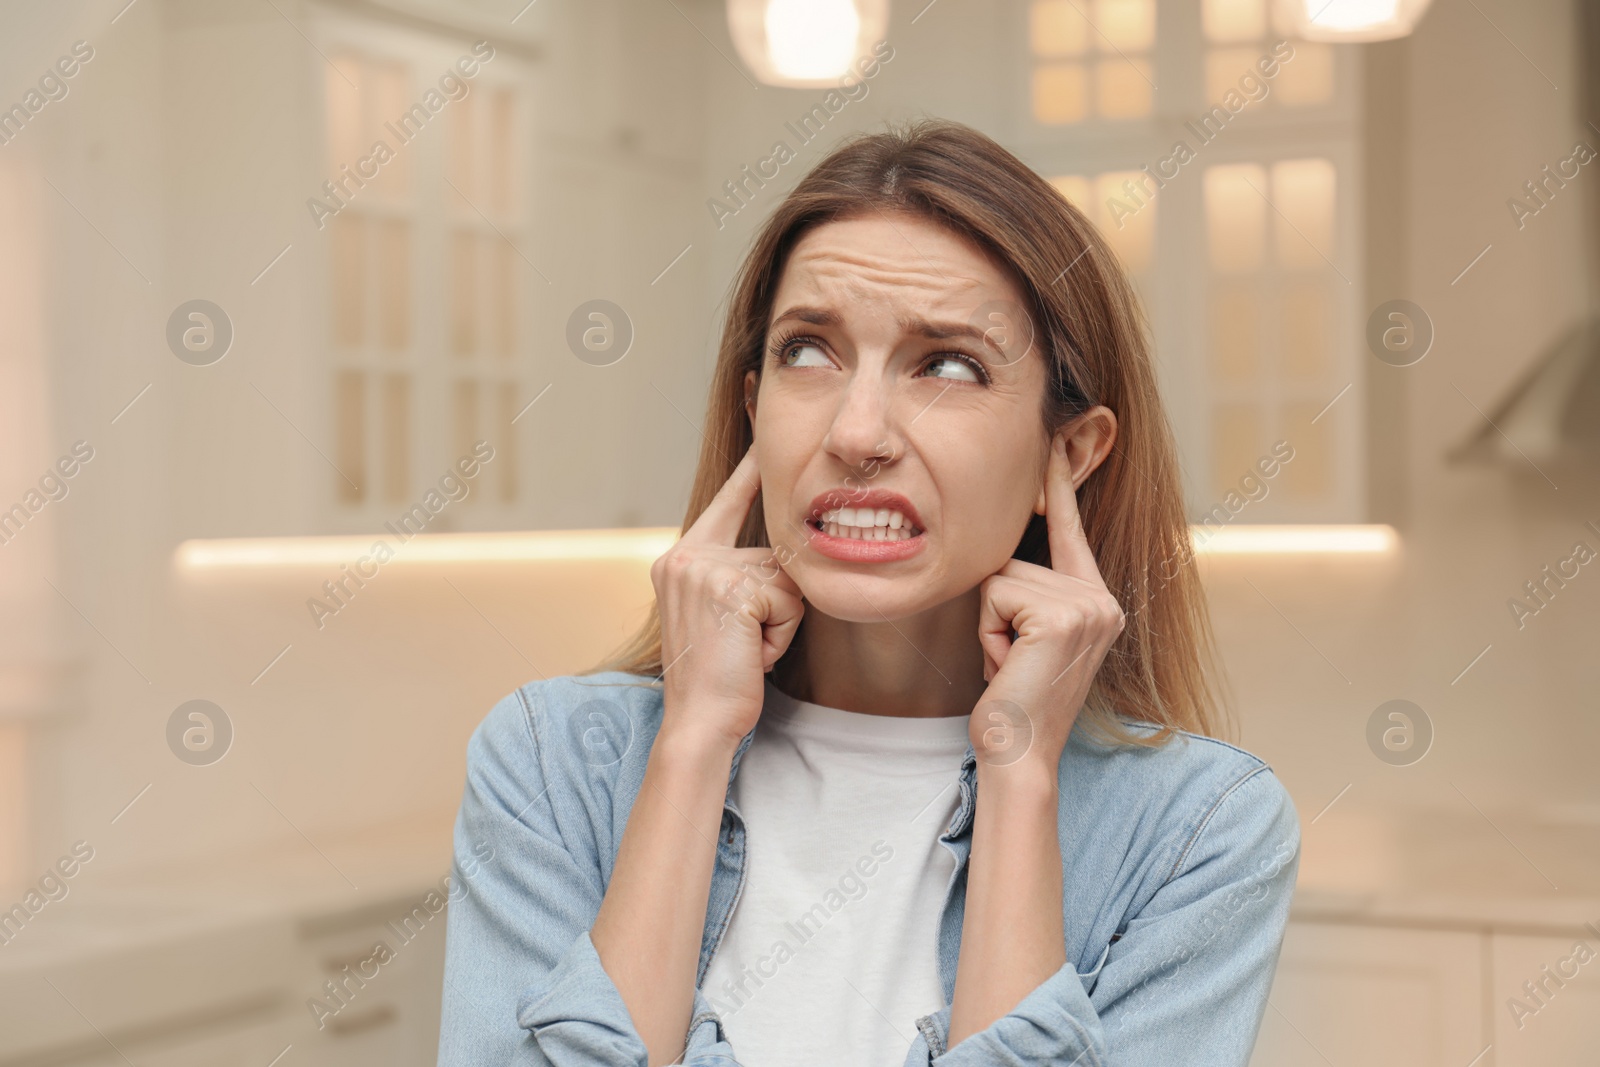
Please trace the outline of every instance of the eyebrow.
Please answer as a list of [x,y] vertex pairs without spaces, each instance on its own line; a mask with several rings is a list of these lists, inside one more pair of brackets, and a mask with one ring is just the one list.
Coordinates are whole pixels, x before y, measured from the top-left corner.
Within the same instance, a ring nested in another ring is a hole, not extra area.
[[[945,340],[958,337],[976,340],[1004,361],[1005,355],[985,331],[970,323],[943,322],[938,324],[914,315],[896,321],[903,332],[937,340]],[[807,306],[797,306],[788,309],[773,321],[772,328],[791,319],[818,326],[841,327],[844,321],[838,313],[830,309]]]

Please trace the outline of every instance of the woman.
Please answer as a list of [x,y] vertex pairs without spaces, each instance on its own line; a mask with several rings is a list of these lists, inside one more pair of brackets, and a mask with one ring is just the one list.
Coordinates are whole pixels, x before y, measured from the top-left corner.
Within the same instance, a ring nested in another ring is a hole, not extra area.
[[1223,742],[1206,671],[1210,636],[1181,502],[1177,463],[1132,290],[1109,248],[1076,208],[994,141],[962,125],[931,120],[845,143],[802,180],[761,230],[734,285],[684,535],[650,570],[657,598],[648,624],[627,649],[587,675],[532,682],[499,702],[473,736],[455,846],[462,894],[450,910],[440,1062],[452,1064],[918,1065],[1246,1063],[1263,1013],[1295,879],[1299,826],[1286,792],[1262,761]]

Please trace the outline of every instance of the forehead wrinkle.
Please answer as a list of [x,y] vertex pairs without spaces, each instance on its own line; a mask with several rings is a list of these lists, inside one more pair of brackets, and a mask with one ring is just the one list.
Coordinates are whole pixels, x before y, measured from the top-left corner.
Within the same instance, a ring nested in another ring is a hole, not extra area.
[[820,263],[802,279],[797,279],[799,292],[811,294],[817,303],[858,304],[927,306],[936,310],[943,302],[982,291],[984,286],[978,279],[958,274],[940,277],[917,269],[889,270],[863,264],[859,266],[841,262]]
[[980,287],[983,283],[965,271],[954,261],[947,261],[942,266],[921,252],[901,262],[894,262],[891,257],[882,253],[860,254],[848,248],[822,246],[805,250],[796,256],[796,263],[803,263],[814,275],[831,277],[846,271],[850,277],[883,286],[914,284],[930,290],[942,287],[968,289]]

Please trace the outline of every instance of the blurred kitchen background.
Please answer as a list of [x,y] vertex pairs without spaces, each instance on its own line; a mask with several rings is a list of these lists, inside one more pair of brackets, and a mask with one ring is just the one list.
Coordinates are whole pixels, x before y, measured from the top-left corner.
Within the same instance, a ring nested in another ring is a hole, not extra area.
[[[496,700],[524,682],[588,667],[644,617],[650,563],[681,523],[728,282],[757,225],[805,170],[848,134],[927,114],[976,125],[1053,181],[1104,229],[1145,298],[1243,745],[1270,761],[1295,797],[1305,838],[1296,906],[1254,1063],[1474,1067],[1596,1063],[1600,1051],[1600,432],[1597,15],[1577,0],[262,0],[13,0],[0,5],[0,400],[0,910],[0,1065],[431,1064],[437,1039],[445,916],[436,910],[470,732]],[[394,958],[341,1002],[325,987],[382,942]],[[1282,441],[1294,452],[1269,479],[1255,468]]]

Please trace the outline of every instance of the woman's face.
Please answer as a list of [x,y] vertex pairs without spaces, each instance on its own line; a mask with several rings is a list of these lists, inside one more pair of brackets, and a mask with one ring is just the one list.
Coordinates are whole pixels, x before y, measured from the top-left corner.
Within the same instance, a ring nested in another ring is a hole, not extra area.
[[919,216],[880,214],[824,223],[805,234],[792,251],[775,294],[762,375],[746,375],[746,406],[752,420],[768,536],[783,567],[817,609],[838,619],[866,622],[912,615],[970,591],[1010,559],[1033,513],[1043,514],[1049,440],[1040,421],[1047,370],[1022,309],[1022,296],[1006,271],[968,239]]

